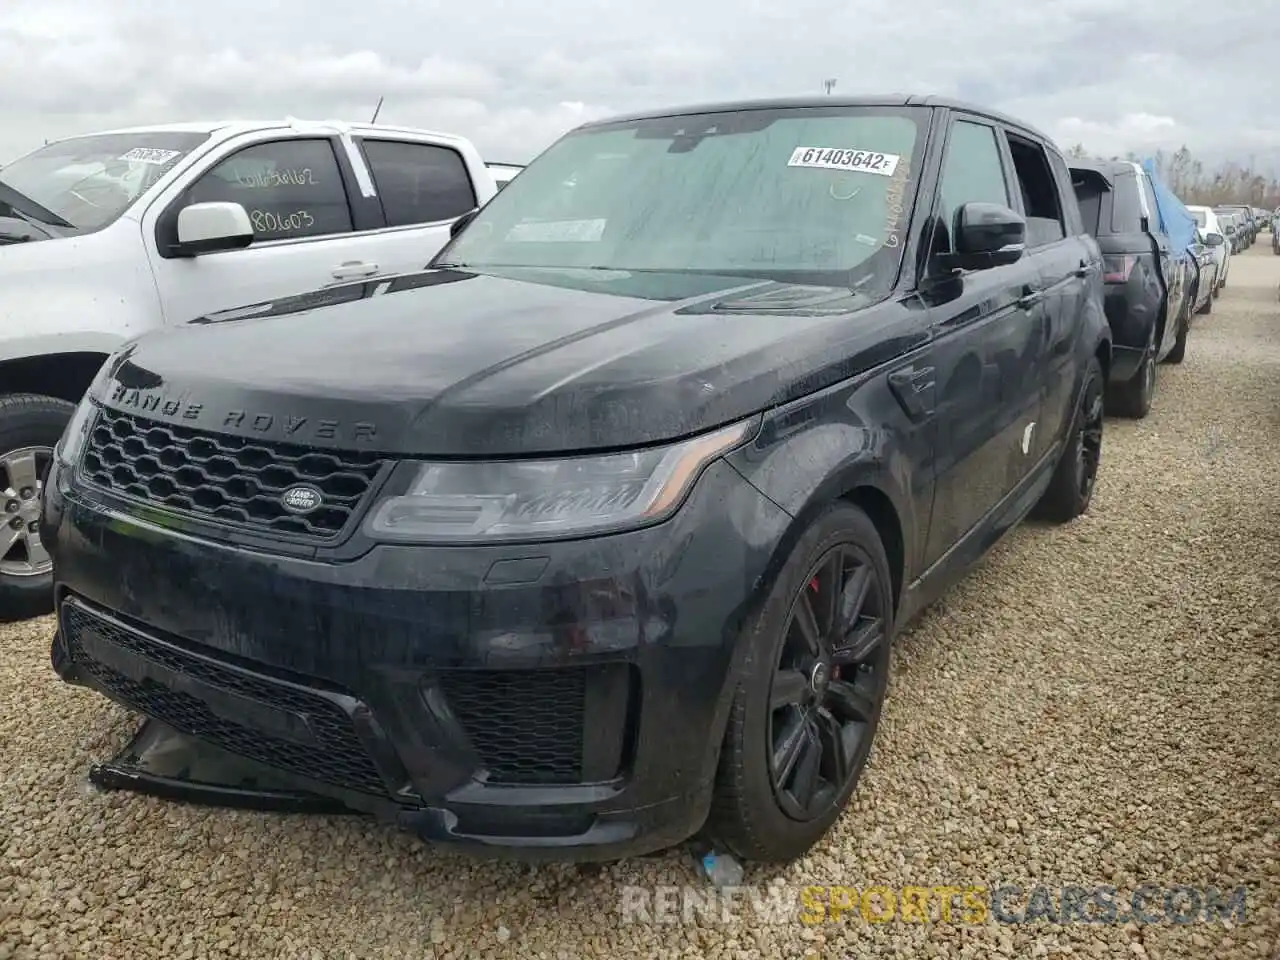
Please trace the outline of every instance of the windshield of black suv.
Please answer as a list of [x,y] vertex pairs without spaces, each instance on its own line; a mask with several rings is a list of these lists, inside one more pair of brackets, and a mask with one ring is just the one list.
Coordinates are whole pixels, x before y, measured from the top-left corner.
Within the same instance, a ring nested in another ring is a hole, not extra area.
[[104,134],[72,138],[46,145],[0,169],[0,181],[84,234],[101,229],[118,219],[136,200],[185,155],[209,138],[207,133],[155,132]]
[[887,291],[896,279],[915,190],[917,157],[924,147],[929,112],[921,108],[826,106],[755,109],[614,122],[578,130],[561,139],[517,176],[441,254],[437,261],[468,270],[498,272],[519,268],[576,271],[636,271],[737,276],[825,286],[847,286],[870,295]]

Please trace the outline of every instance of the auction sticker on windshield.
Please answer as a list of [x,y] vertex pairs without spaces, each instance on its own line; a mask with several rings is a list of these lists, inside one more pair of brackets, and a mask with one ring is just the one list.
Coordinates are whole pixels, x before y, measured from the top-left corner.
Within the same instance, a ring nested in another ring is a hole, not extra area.
[[168,163],[176,157],[180,155],[181,151],[140,147],[132,150],[121,156],[118,160],[158,165],[163,165]]
[[592,242],[599,241],[603,234],[607,221],[603,219],[590,219],[586,220],[538,221],[517,223],[506,235],[507,242]]
[[787,165],[794,167],[805,167],[869,173],[892,177],[900,160],[900,155],[853,149],[812,147],[796,147]]

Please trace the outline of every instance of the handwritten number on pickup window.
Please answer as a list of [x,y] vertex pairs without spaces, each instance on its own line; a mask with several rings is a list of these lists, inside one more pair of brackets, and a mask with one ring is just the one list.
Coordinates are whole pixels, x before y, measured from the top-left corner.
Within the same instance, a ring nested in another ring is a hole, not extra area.
[[302,209],[292,213],[276,213],[268,211],[254,210],[250,215],[252,226],[256,233],[289,233],[307,229],[315,224],[315,220],[311,213]]
[[275,170],[261,173],[245,174],[237,172],[234,181],[237,186],[249,189],[268,189],[287,186],[314,186],[319,185],[315,178],[312,169],[308,168]]

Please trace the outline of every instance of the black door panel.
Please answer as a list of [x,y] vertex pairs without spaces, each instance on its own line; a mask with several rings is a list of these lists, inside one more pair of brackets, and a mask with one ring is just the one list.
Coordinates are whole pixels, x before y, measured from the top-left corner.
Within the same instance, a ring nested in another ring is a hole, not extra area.
[[1040,401],[1034,361],[1043,334],[1036,315],[1043,309],[1039,303],[1027,308],[1020,306],[1028,287],[1037,287],[1033,264],[1026,260],[1011,266],[971,273],[960,279],[937,285],[928,298],[936,332],[933,359],[937,369],[937,446],[934,503],[924,564],[934,563],[997,505],[1025,474],[1021,444],[1026,425],[1037,420]]

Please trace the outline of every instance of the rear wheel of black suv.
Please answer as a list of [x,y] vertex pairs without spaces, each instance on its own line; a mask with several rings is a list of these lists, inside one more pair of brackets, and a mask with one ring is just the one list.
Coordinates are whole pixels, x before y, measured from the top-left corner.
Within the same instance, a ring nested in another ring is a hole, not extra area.
[[1106,412],[1129,419],[1144,419],[1151,410],[1156,382],[1156,346],[1153,342],[1148,344],[1135,374],[1127,381],[1109,385],[1106,389]]
[[847,805],[868,758],[887,689],[894,613],[891,575],[883,544],[872,521],[859,508],[842,502],[825,510],[800,537],[759,611],[749,623],[744,679],[735,695],[718,769],[715,796],[705,831],[715,843],[746,861],[787,862],[802,856],[825,835]]
[[1067,441],[1048,488],[1034,510],[1036,517],[1058,523],[1070,522],[1086,512],[1091,502],[1100,463],[1103,434],[1103,375],[1100,363],[1096,357],[1091,360],[1085,376],[1085,382]]
[[1172,364],[1179,364],[1184,360],[1189,330],[1188,308],[1185,304],[1179,319],[1174,347],[1166,357],[1164,362]]

